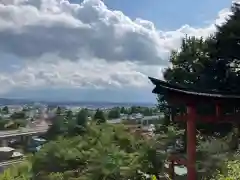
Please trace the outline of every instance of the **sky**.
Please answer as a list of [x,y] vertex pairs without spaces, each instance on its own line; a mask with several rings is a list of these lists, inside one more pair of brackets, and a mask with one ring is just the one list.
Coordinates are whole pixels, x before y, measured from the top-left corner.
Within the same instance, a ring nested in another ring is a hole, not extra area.
[[179,48],[182,37],[186,35],[200,37],[206,37],[215,32],[215,24],[223,24],[230,13],[229,9],[232,2],[228,0],[203,0],[199,1],[187,0],[174,0],[170,1],[155,0],[65,0],[0,0],[0,90],[0,97],[7,98],[21,98],[38,100],[61,101],[96,101],[119,102],[155,102],[155,96],[151,92],[154,86],[148,81],[148,76],[162,79],[162,71],[169,66],[168,60],[170,52]]

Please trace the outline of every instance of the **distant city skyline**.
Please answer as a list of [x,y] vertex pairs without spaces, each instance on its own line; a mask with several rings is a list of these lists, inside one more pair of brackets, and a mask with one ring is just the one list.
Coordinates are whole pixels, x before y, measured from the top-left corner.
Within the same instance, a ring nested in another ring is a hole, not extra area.
[[215,32],[215,24],[221,24],[229,14],[229,9],[232,1],[226,0],[203,0],[199,1],[185,0],[165,1],[153,0],[149,1],[143,0],[96,0],[71,0],[67,1],[53,0],[49,1],[39,0],[1,0],[0,5],[0,82],[1,86],[0,97],[7,98],[19,98],[55,101],[124,102],[156,102],[156,96],[151,93],[153,87],[149,81],[148,76],[162,78],[162,72],[168,65],[169,51],[178,49],[182,38],[187,34],[190,36],[206,37]]

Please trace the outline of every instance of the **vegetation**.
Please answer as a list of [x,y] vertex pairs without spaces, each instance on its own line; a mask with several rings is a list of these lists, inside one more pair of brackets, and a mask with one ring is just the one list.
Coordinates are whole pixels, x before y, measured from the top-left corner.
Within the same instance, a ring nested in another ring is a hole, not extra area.
[[93,120],[99,123],[103,123],[106,122],[106,118],[104,112],[102,110],[98,109],[97,108],[95,115],[94,114]]
[[240,88],[238,84],[239,80],[239,69],[240,55],[238,51],[239,46],[238,39],[240,32],[239,33],[240,11],[239,4],[234,4],[232,7],[233,14],[227,21],[224,25],[217,27],[217,32],[211,36],[207,39],[191,37],[187,37],[182,40],[182,44],[179,51],[173,51],[170,58],[171,67],[167,68],[164,72],[164,77],[166,81],[182,86],[205,90],[207,89],[211,90],[232,91],[238,91],[239,93]]
[[15,120],[16,119],[25,119],[25,112],[23,111],[19,111],[21,112],[14,112],[10,117],[10,118]]
[[[91,127],[88,127],[86,132],[84,135],[71,138],[60,138],[56,141],[51,142],[44,147],[34,158],[33,165],[33,174],[39,174],[39,178],[43,177],[47,177],[53,173],[51,172],[59,172],[64,179],[74,178],[83,179],[136,179],[140,179],[141,174],[138,174],[138,170],[150,173],[156,173],[161,169],[162,165],[161,157],[157,157],[156,149],[151,142],[147,142],[137,138],[128,132],[121,126],[114,126],[106,124],[96,125],[91,123]],[[160,162],[155,162],[151,165],[147,155],[149,151],[153,155],[152,160],[159,159]]]
[[[52,125],[45,136],[49,142],[43,146],[41,150],[33,155],[34,156],[22,164],[5,170],[0,179],[9,180],[15,179],[22,180],[38,180],[47,179],[58,180],[60,179],[65,180],[73,179],[86,180],[99,179],[120,180],[133,179],[137,180],[158,179],[163,170],[163,164],[167,155],[163,152],[158,152],[159,145],[156,141],[161,140],[160,136],[156,139],[150,139],[146,140],[144,135],[136,134],[123,125],[113,125],[106,123],[106,118],[104,112],[98,109],[93,116],[93,120],[89,120],[89,113],[87,109],[82,109],[75,114],[71,111],[65,111],[59,107],[56,111],[56,116],[52,123]],[[146,177],[146,173],[152,176]],[[173,137],[169,135],[173,140]]]
[[32,171],[31,162],[27,161],[21,163],[20,164],[14,165],[6,170],[1,174],[0,175],[0,179],[3,180],[30,180],[32,176]]
[[[177,85],[199,90],[213,90],[233,92],[240,92],[239,80],[240,81],[239,71],[240,55],[238,49],[239,49],[240,25],[239,27],[240,19],[240,4],[234,3],[232,7],[232,11],[233,13],[222,26],[218,26],[216,32],[206,39],[186,36],[182,41],[181,48],[177,51],[172,51],[170,59],[171,66],[164,71],[164,78],[166,81]],[[237,172],[239,169],[235,160],[224,163],[227,168],[218,167],[223,170],[218,172],[221,173],[212,179],[239,179]],[[158,96],[158,106],[165,114],[168,119],[165,124],[171,124],[170,120],[171,120],[170,116],[182,111],[183,112],[187,110],[182,107],[170,107],[167,102],[164,96]],[[216,131],[222,135],[226,135],[226,131],[228,132],[233,129],[231,125],[227,124],[220,125],[202,124],[197,129],[202,129],[201,133],[206,133],[212,137]],[[209,104],[205,105],[198,104],[198,109],[199,113],[211,114],[213,109],[210,102]],[[232,108],[228,103],[228,107],[224,107],[224,111],[227,112]],[[238,142],[238,135],[236,140]]]
[[[62,136],[66,134],[60,126],[55,126],[62,130],[62,134],[43,146],[43,148],[33,156],[31,160],[28,164],[31,164],[31,169],[25,170],[20,172],[19,168],[7,170],[1,178],[9,179],[25,178],[25,180],[32,178],[35,180],[50,179],[62,179],[67,180],[71,179],[86,180],[98,179],[115,180],[123,180],[130,179],[141,180],[145,179],[144,174],[154,175],[157,180],[162,171],[164,161],[166,157],[165,153],[159,153],[157,149],[159,145],[153,138],[147,141],[143,137],[130,132],[122,125],[112,125],[105,123],[100,124],[92,122],[84,127],[85,131],[79,135],[75,134],[74,136]],[[68,132],[68,127],[64,129]]]
[[216,176],[211,179],[214,180],[235,180],[240,178],[240,161],[238,160],[233,160],[225,162],[223,167],[219,170],[217,172]]
[[[115,119],[120,118],[120,108],[116,107],[118,108],[112,108],[108,113],[108,119]],[[123,109],[122,111],[124,111]]]
[[8,106],[4,106],[1,111],[3,112],[1,113],[8,114],[9,112]]

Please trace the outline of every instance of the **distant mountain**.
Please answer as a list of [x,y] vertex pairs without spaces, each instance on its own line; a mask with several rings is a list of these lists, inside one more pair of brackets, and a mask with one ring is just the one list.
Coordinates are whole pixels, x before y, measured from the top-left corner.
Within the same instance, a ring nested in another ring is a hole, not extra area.
[[26,104],[33,103],[33,101],[22,99],[12,99],[4,98],[0,98],[0,105],[22,105]]
[[45,104],[52,105],[52,106],[56,105],[63,106],[79,106],[93,108],[97,108],[112,107],[116,107],[116,106],[120,107],[125,106],[123,107],[137,106],[152,107],[156,105],[153,103],[132,103],[116,102],[74,102],[68,101],[70,102],[64,101],[62,102],[45,102]]
[[28,104],[39,103],[46,104],[52,106],[80,106],[96,108],[110,107],[123,106],[125,107],[130,106],[144,106],[151,107],[156,105],[153,103],[133,103],[115,102],[86,102],[68,101],[47,101],[38,101],[23,99],[16,99],[4,98],[0,98],[0,105],[23,105]]

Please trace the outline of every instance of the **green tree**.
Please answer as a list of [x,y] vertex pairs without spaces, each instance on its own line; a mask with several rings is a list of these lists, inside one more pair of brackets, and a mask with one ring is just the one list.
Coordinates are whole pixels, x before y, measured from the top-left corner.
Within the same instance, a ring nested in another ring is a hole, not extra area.
[[68,132],[68,124],[65,118],[61,116],[57,116],[52,123],[52,124],[48,130],[46,134],[46,138],[49,139],[54,139],[58,137],[59,135],[66,136],[66,135]]
[[76,120],[77,121],[73,121],[69,122],[69,127],[68,125],[69,131],[68,129],[69,133],[67,134],[75,136],[77,135],[81,135],[86,132],[86,127],[88,123],[88,110],[86,109],[82,109],[77,113]]
[[232,13],[227,20],[226,23],[219,27],[218,25],[214,40],[212,44],[214,51],[211,52],[211,58],[215,60],[213,65],[214,69],[219,75],[216,79],[219,83],[218,89],[228,91],[232,91],[239,92],[240,90],[239,82],[240,78],[240,73],[239,69],[240,61],[240,54],[239,50],[240,46],[239,44],[240,34],[240,7],[239,3],[234,3],[231,9]]
[[8,106],[4,106],[2,109],[2,112],[5,114],[9,114],[9,111]]
[[56,110],[56,115],[58,116],[62,114],[62,110],[61,107],[58,106]]
[[32,176],[31,162],[27,161],[25,161],[19,164],[15,165],[14,165],[7,169],[2,173],[0,175],[0,179],[3,180],[31,180]]
[[[29,179],[40,180],[46,179],[53,180],[70,180],[68,179],[83,180],[101,179],[110,180],[124,180],[128,179],[137,180],[150,180],[142,175],[146,174],[153,175],[154,179],[159,179],[159,175],[163,173],[163,164],[167,156],[163,151],[159,151],[159,148],[165,150],[169,143],[173,142],[178,134],[178,133],[169,127],[165,130],[160,129],[154,138],[146,140],[143,135],[130,132],[124,125],[112,125],[107,123],[99,124],[91,122],[93,123],[86,127],[86,133],[72,137],[59,135],[58,137],[43,146],[41,150],[34,155],[31,159],[31,168],[24,168],[21,170],[18,168],[10,168],[5,171],[3,176],[0,175],[0,179],[4,178],[7,180],[17,179],[22,180],[31,180]],[[23,177],[26,179],[21,179]]]
[[26,127],[26,126],[28,122],[26,119],[17,119],[13,121],[16,125],[18,127]]
[[24,111],[18,111],[20,112],[15,112],[9,117],[12,119],[25,119],[26,116]]
[[240,178],[240,161],[238,160],[231,160],[226,162],[225,162],[220,170],[218,170],[217,174],[211,179],[214,180],[235,180]]
[[33,162],[33,174],[38,174],[35,180],[46,178],[47,180],[53,174],[64,179],[92,180],[92,179],[119,180],[131,179],[136,180],[143,180],[142,175],[138,171],[145,173],[158,175],[162,170],[164,156],[157,153],[157,151],[154,140],[145,141],[129,132],[122,126],[110,125],[105,123],[98,125],[92,124],[87,128],[87,133],[82,136],[78,136],[71,138],[61,138],[56,141],[53,141],[45,145],[35,156]]
[[129,113],[130,114],[140,113],[139,112],[139,107],[135,106],[131,106]]
[[25,112],[27,112],[29,109],[27,107],[23,107],[22,111]]
[[105,123],[106,122],[106,118],[104,112],[102,110],[98,109],[97,109],[94,116],[94,120],[98,122],[99,123]]
[[76,119],[74,118],[70,118],[72,115],[72,113],[68,111],[65,116],[61,115],[57,115],[53,121],[53,122],[46,135],[46,138],[49,139],[55,139],[59,136],[70,137],[83,134],[85,131],[88,119],[88,111],[85,109],[81,109],[77,114]]
[[127,114],[127,109],[125,107],[121,107],[120,109],[120,113],[123,114]]
[[152,116],[153,114],[153,110],[152,109],[147,107],[143,107],[141,111],[141,113],[145,116]]
[[112,108],[108,113],[108,119],[115,119],[120,118],[120,109],[118,108]]
[[171,67],[167,68],[164,72],[164,79],[168,82],[182,86],[194,88],[198,87],[198,89],[206,89],[206,88],[210,89],[212,84],[207,83],[214,80],[215,75],[211,75],[209,67],[211,63],[209,56],[209,43],[211,42],[211,38],[205,40],[202,38],[199,39],[194,37],[185,37],[182,41],[181,46],[179,51],[172,51],[170,58]]
[[8,122],[9,124],[9,120],[5,120],[3,119],[1,120],[0,121],[0,130],[5,130],[7,127]]
[[[180,86],[187,87],[199,90],[216,90],[232,92],[239,92],[240,88],[239,84],[240,78],[239,64],[240,64],[239,42],[240,32],[240,5],[235,3],[232,7],[232,14],[223,25],[217,27],[217,32],[205,40],[203,38],[187,37],[183,39],[180,49],[171,53],[170,62],[171,66],[164,71],[164,78],[166,81]],[[185,109],[180,107],[170,107],[164,96],[158,96],[158,106],[170,117],[171,114],[175,114],[181,111],[185,111]],[[210,132],[212,133],[207,135],[212,135],[215,130],[222,132],[227,128],[225,124],[221,127],[216,125],[209,125],[202,124],[201,127],[206,132]],[[208,110],[204,106],[209,109],[208,104],[203,105],[205,106],[199,105],[198,110],[203,112]],[[229,176],[224,176],[224,178],[236,179],[239,177]],[[234,174],[233,170],[228,171]],[[228,110],[225,106],[223,110]],[[227,105],[228,107],[232,108],[231,105]],[[199,130],[201,126],[197,126]],[[215,179],[220,179],[220,175],[219,177]],[[214,111],[210,112],[214,114]]]
[[164,73],[164,79],[169,82],[183,86],[206,90],[220,90],[224,91],[239,92],[240,88],[239,84],[240,76],[239,66],[240,62],[239,44],[240,30],[240,6],[238,3],[234,3],[232,7],[232,14],[223,25],[217,27],[217,31],[211,36],[205,40],[203,38],[187,37],[182,40],[181,47],[179,51],[173,51],[170,58],[171,67],[167,68]]
[[77,124],[81,126],[86,127],[88,120],[88,113],[87,109],[81,109],[78,113],[76,118],[77,120]]
[[66,111],[66,116],[65,114],[66,118],[66,119],[70,119],[68,120],[73,119],[73,112],[71,110],[67,110],[69,111]]
[[[240,60],[240,54],[238,51],[239,46],[240,28],[239,24],[240,22],[240,5],[235,3],[232,7],[232,14],[223,25],[217,27],[217,32],[205,40],[203,38],[185,37],[182,41],[180,49],[171,53],[170,60],[171,66],[164,71],[164,79],[168,82],[181,86],[188,87],[199,90],[218,90],[232,92],[240,92],[240,85],[239,87],[240,76],[239,66]],[[169,117],[177,113],[177,111],[183,111],[185,110],[179,107],[169,107],[166,101],[165,97],[158,97],[159,106],[165,113],[165,115]],[[210,105],[199,106],[199,111],[204,112],[210,110],[209,113],[214,113],[213,105],[209,104]],[[232,108],[228,104],[228,108],[224,107],[225,111]],[[205,109],[204,106],[210,106]]]

